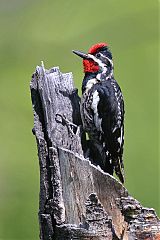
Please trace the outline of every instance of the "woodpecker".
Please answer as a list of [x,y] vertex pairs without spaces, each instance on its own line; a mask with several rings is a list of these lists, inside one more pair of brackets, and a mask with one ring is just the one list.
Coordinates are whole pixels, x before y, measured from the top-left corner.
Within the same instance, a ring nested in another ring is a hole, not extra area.
[[85,74],[82,84],[82,90],[81,107],[80,107],[83,126],[84,131],[88,133],[89,139],[92,144],[92,150],[98,152],[99,164],[102,169],[112,175],[113,175],[114,171],[119,178],[122,183],[124,183],[124,171],[123,158],[124,132],[124,105],[123,96],[120,88],[117,82],[114,78],[113,71],[113,62],[112,55],[107,43],[99,43],[92,46],[89,50],[87,54],[80,51],[73,50],[73,53],[77,55],[83,59],[84,72]]

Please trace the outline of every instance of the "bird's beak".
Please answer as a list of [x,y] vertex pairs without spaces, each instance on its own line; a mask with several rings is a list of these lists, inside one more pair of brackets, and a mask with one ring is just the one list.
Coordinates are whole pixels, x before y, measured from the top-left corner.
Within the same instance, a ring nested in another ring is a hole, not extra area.
[[73,53],[84,59],[89,59],[91,58],[87,55],[89,54],[82,53],[84,52],[72,50]]

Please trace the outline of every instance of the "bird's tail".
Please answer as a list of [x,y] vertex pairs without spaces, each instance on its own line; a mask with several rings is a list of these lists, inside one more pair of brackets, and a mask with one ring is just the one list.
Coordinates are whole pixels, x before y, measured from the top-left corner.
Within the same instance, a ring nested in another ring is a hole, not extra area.
[[119,179],[120,179],[121,183],[124,183],[125,179],[124,178],[124,167],[122,158],[118,157],[119,158],[114,159],[114,162],[115,172]]
[[93,164],[98,165],[106,172],[112,175],[113,175],[113,166],[108,159],[107,155],[106,154],[105,148],[103,147],[102,143],[101,143],[98,141],[94,139],[95,140],[89,140],[90,150],[90,159]]

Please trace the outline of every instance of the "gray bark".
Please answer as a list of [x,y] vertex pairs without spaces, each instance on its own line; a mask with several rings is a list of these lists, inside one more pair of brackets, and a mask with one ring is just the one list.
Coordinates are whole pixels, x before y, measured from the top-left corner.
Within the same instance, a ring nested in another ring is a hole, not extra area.
[[85,159],[83,151],[88,146],[81,125],[79,104],[80,100],[78,93],[73,84],[73,80],[72,73],[62,74],[57,66],[47,71],[43,65],[37,67],[30,84],[34,118],[34,125],[33,132],[35,135],[37,143],[40,171],[40,193],[39,210],[40,240],[46,240],[57,239],[61,240],[72,239],[80,239],[85,240],[90,239],[116,239],[160,239],[160,222],[154,210],[148,208],[144,208],[136,199],[132,198],[122,184],[112,176],[106,173],[97,166],[93,165],[89,159]]

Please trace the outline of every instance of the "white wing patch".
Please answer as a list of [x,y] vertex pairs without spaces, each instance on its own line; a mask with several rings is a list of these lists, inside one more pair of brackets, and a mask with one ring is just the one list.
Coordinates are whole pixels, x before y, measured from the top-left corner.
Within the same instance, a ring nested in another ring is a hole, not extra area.
[[94,79],[91,79],[87,82],[86,87],[86,91],[89,91],[92,87],[94,84],[98,83],[98,80],[96,78],[92,78]]
[[122,146],[123,138],[123,127],[121,127],[121,136],[117,139],[120,145],[120,148]]
[[[118,118],[117,125],[120,127],[121,126],[122,116],[121,108],[119,100],[122,96],[121,92],[118,92],[118,90],[114,82],[111,82],[112,85],[114,89],[115,97],[117,101],[118,105],[118,113],[117,120]],[[116,128],[113,130],[114,131]],[[122,132],[122,129],[121,130]]]
[[94,112],[94,123],[96,127],[99,131],[102,131],[101,126],[102,118],[99,118],[98,111],[98,104],[100,100],[100,99],[97,89],[93,94],[93,98],[92,102],[91,107]]

